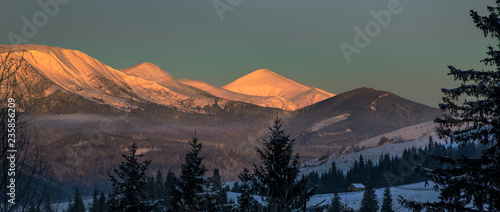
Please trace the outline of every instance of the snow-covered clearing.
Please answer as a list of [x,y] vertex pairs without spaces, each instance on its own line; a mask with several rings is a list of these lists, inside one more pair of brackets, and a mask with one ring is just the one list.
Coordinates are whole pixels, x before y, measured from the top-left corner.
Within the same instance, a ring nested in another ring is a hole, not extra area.
[[[399,196],[402,196],[406,199],[415,201],[420,202],[433,202],[438,201],[439,192],[433,190],[434,183],[430,182],[426,187],[424,182],[419,183],[400,186],[390,188],[391,193],[393,202],[393,207],[394,211],[399,211],[403,212],[410,211],[400,205],[399,201]],[[359,192],[353,192],[339,193],[341,200],[341,204],[346,204],[356,210],[360,209],[361,201],[363,196],[363,192],[361,191]],[[319,204],[324,205],[330,204],[333,194],[321,194],[319,195],[314,195],[308,203],[308,206],[314,206]],[[374,190],[376,195],[379,203],[379,208],[382,204],[384,188]],[[240,193],[228,192],[228,197],[236,202],[239,194]]]

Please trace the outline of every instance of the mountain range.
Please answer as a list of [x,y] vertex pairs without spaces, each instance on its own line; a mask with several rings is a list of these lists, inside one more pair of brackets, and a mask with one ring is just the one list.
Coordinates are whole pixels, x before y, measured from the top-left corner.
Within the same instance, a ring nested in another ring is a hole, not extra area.
[[108,105],[121,110],[128,110],[136,108],[139,102],[149,102],[186,111],[204,113],[203,108],[212,106],[217,104],[222,107],[226,104],[226,100],[243,102],[265,107],[279,108],[285,110],[295,110],[316,103],[335,95],[322,90],[303,85],[264,69],[257,70],[221,88],[216,87],[200,81],[186,79],[179,81],[157,66],[151,63],[144,63],[125,69],[114,69],[79,51],[54,47],[35,45],[23,45],[14,47],[5,45],[0,45],[0,52],[14,51],[13,57],[23,57],[26,62],[33,67],[35,77],[29,76],[31,78],[43,79],[52,83],[48,86],[50,91],[40,95],[39,98],[43,98],[58,90],[82,97],[88,100]]
[[[256,161],[255,147],[262,144],[261,136],[265,138],[272,120],[277,116],[281,118],[286,132],[296,139],[295,149],[301,156],[301,162],[325,156],[333,157],[361,151],[367,147],[359,143],[364,140],[405,127],[433,120],[440,114],[439,110],[400,97],[389,92],[364,87],[336,95],[323,90],[298,83],[265,69],[256,70],[222,87],[218,87],[193,79],[178,80],[152,63],[144,63],[125,69],[114,69],[79,51],[39,45],[22,45],[18,46],[0,45],[0,60],[4,60],[10,51],[10,57],[15,60],[25,59],[26,66],[15,74],[27,89],[26,102],[31,102],[30,113],[33,117],[32,122],[39,132],[43,142],[50,143],[54,153],[50,155],[58,170],[65,166],[68,171],[63,180],[70,182],[85,181],[89,172],[97,173],[92,179],[102,179],[113,166],[119,163],[122,150],[133,141],[143,148],[145,156],[154,160],[153,169],[179,171],[188,141],[196,131],[204,145],[206,165],[210,168],[219,168],[226,180],[234,179],[241,170]],[[79,163],[67,163],[77,155]],[[83,148],[93,153],[77,154]]]

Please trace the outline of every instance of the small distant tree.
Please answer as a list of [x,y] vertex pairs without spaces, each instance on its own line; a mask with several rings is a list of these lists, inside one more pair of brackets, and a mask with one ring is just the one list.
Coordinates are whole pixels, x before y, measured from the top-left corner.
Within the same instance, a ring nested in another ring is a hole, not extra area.
[[82,199],[80,192],[78,188],[76,188],[75,191],[75,196],[73,202],[74,203],[69,205],[71,206],[68,208],[68,212],[84,212],[86,211],[85,206]]
[[216,202],[215,209],[218,211],[228,211],[231,209],[227,207],[228,201],[227,190],[223,187],[219,169],[215,168],[213,172],[212,178],[210,179],[211,185],[211,189]]
[[164,207],[167,211],[173,209],[172,207],[174,204],[173,191],[175,184],[175,179],[176,177],[174,173],[170,171],[169,171],[165,180],[164,191]]
[[394,212],[392,205],[392,197],[390,192],[390,188],[391,187],[387,186],[384,191],[384,195],[383,202],[381,208],[381,212]]
[[269,141],[263,138],[263,149],[257,148],[257,152],[260,157],[262,165],[258,165],[254,164],[254,180],[253,185],[257,193],[261,195],[266,203],[265,206],[267,211],[282,211],[286,212],[295,209],[306,210],[306,204],[314,192],[314,188],[307,190],[307,177],[299,177],[299,154],[293,155],[293,145],[295,140],[290,138],[283,132],[280,118],[276,118],[273,125],[270,129]]
[[371,184],[368,184],[368,186],[366,186],[361,203],[360,212],[376,212],[378,209],[378,203],[376,195],[374,190]]
[[54,210],[51,204],[51,199],[50,194],[46,194],[48,195],[46,196],[45,201],[44,212],[54,212]]
[[156,174],[155,182],[154,199],[158,200],[162,200],[164,197],[164,181],[162,172],[159,169]]
[[155,181],[153,176],[148,176],[150,177],[147,177],[145,186],[145,190],[143,191],[147,199],[150,200],[154,199],[155,193]]
[[94,189],[93,198],[92,204],[90,208],[89,209],[90,212],[94,212],[97,211],[98,205],[98,193],[97,189]]
[[106,197],[104,193],[104,191],[101,191],[100,197],[99,197],[96,211],[99,212],[104,212],[108,211],[108,205],[106,203]]
[[349,207],[347,203],[345,203],[343,207],[343,212],[355,212],[355,210],[353,208]]
[[238,208],[235,210],[238,212],[255,212],[262,211],[262,206],[253,198],[252,191],[252,185],[253,177],[254,176],[250,175],[249,171],[246,167],[240,175],[239,173],[239,178],[241,182],[241,184],[239,187],[239,191],[242,193],[238,196],[237,200],[238,204]]
[[213,204],[207,197],[208,189],[208,179],[204,177],[206,171],[206,167],[203,163],[203,158],[200,154],[203,144],[198,142],[198,138],[195,136],[192,141],[188,142],[191,148],[186,154],[185,161],[181,168],[181,173],[180,177],[174,179],[175,183],[172,191],[173,193],[173,206],[175,211],[201,211],[209,209],[207,208],[212,208]]
[[334,196],[332,197],[330,205],[328,207],[328,212],[342,212],[342,207],[340,199],[340,195],[339,197],[338,193],[334,193]]
[[239,183],[237,182],[236,181],[233,185],[233,187],[231,189],[232,192],[240,192],[239,187]]
[[144,155],[136,155],[137,149],[138,148],[135,142],[134,142],[129,149],[129,154],[127,155],[123,154],[122,156],[125,160],[119,165],[119,169],[114,169],[115,175],[108,173],[113,185],[113,192],[110,196],[108,202],[110,207],[110,211],[124,211],[129,212],[149,211],[153,210],[155,205],[150,203],[149,202],[143,192],[146,181],[145,173],[151,161],[147,160],[143,162],[139,162],[138,159]]

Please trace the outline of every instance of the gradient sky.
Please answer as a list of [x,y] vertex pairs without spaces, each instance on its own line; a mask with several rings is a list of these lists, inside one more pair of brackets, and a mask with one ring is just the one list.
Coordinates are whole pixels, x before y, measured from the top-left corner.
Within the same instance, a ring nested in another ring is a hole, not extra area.
[[[71,0],[67,4],[61,5],[54,17],[50,17],[47,24],[41,27],[33,38],[28,39],[29,43],[47,45],[79,50],[117,69],[131,66],[144,62],[153,62],[178,79],[185,78],[198,79],[217,86],[222,86],[254,70],[265,68],[296,81],[337,94],[357,88],[367,86],[392,92],[405,98],[436,107],[442,96],[439,88],[456,86],[445,67],[451,65],[465,69],[471,68],[484,69],[479,61],[485,57],[486,48],[492,41],[484,37],[481,31],[476,28],[469,15],[470,8],[486,14],[485,5],[492,5],[494,1],[448,0],[399,0],[403,12],[392,16],[389,24],[381,30],[359,54],[353,54],[351,63],[347,62],[339,47],[340,42],[352,44],[355,34],[354,27],[364,28],[367,23],[374,20],[369,11],[386,10],[389,0],[376,1],[368,0],[244,0],[231,11],[224,13],[224,21],[220,20],[211,0],[199,1],[177,0]],[[22,35],[23,17],[31,21],[37,12],[43,11],[39,4],[50,0],[0,0],[0,44],[10,44],[8,33]],[[231,0],[217,0],[228,5]]]

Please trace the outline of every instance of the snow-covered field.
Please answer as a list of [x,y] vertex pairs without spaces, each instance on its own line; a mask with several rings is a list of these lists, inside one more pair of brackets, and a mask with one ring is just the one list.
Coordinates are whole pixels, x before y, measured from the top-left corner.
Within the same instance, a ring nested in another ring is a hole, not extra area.
[[[433,190],[434,183],[430,182],[426,187],[424,182],[420,183],[391,187],[390,191],[392,196],[393,204],[393,209],[396,211],[407,212],[405,211],[411,211],[401,206],[399,202],[399,195],[406,199],[421,202],[434,202],[438,200],[439,193]],[[361,202],[363,196],[363,192],[362,191],[358,192],[353,192],[339,193],[341,200],[341,204],[346,204],[350,207],[356,210],[360,208]],[[313,196],[309,202],[308,201],[308,206],[312,206],[320,204],[320,206],[329,204],[334,194],[321,194]],[[382,204],[384,188],[374,190],[376,195],[379,203],[380,208]],[[240,193],[228,192],[229,198],[237,202],[237,198]]]

